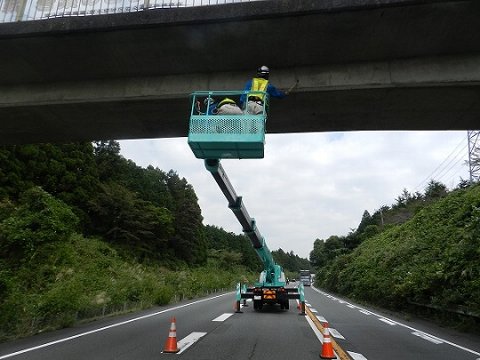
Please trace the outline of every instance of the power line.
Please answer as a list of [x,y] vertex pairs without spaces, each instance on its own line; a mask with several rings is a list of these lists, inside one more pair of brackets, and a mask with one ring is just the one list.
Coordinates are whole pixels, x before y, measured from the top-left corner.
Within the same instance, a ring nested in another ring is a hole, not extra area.
[[[455,156],[445,165],[448,166],[452,164],[448,169],[446,167],[435,176],[439,180],[443,178],[452,168],[459,165],[459,163],[462,167],[464,164],[464,154],[466,154],[467,146],[466,144],[464,147],[459,150]],[[453,164],[451,163],[455,161]]]
[[426,185],[428,181],[429,181],[435,177],[437,177],[433,175],[436,174],[436,173],[438,169],[440,173],[443,172],[444,168],[443,167],[440,171],[439,169],[443,166],[445,162],[447,162],[452,155],[454,153],[457,151],[457,153],[453,159],[448,162],[446,166],[447,166],[454,160],[455,160],[458,155],[460,151],[464,151],[467,146],[468,145],[464,145],[462,149],[458,152],[457,149],[464,143],[466,139],[462,137],[462,139],[457,145],[450,153],[433,171],[423,180],[414,188],[414,192],[419,190],[422,186]]

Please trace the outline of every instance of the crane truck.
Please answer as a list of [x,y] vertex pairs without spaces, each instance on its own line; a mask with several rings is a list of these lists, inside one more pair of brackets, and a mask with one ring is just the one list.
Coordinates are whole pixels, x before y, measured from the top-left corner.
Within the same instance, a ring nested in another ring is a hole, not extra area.
[[242,227],[243,231],[250,241],[263,265],[263,270],[260,274],[258,282],[248,287],[246,283],[237,284],[236,299],[236,311],[240,313],[241,300],[252,299],[255,310],[261,310],[265,304],[279,304],[281,309],[289,310],[290,304],[290,299],[297,299],[301,313],[305,315],[305,302],[303,284],[299,283],[298,287],[287,287],[285,275],[281,266],[274,261],[272,254],[268,248],[256,225],[255,219],[251,218],[244,205],[242,197],[237,195],[220,162],[221,158],[264,158],[265,126],[268,106],[268,94],[262,92],[265,103],[263,113],[259,114],[210,115],[208,111],[202,112],[198,110],[199,99],[205,98],[204,102],[208,104],[215,101],[214,97],[222,96],[231,99],[237,98],[246,92],[196,92],[192,94],[192,104],[189,128],[189,144],[196,157],[204,159],[206,169],[211,173],[228,202],[228,206],[233,212]]

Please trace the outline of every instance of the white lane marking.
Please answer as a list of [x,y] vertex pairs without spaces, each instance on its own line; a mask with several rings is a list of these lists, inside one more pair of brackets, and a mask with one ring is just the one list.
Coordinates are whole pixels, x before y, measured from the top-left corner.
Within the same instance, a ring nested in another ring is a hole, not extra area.
[[[318,329],[309,316],[306,316],[305,318],[317,337],[321,344],[323,345],[323,335]],[[338,354],[337,354],[334,349],[334,354],[339,358]]]
[[[452,346],[470,353],[480,356],[480,352],[475,351],[447,340],[446,339],[438,338],[439,339],[443,341],[444,343]],[[401,326],[413,331],[417,331],[422,332],[422,331],[407,325],[397,322],[397,325]],[[374,312],[370,311],[369,311],[371,314],[379,317],[383,317],[380,315]],[[313,286],[312,285],[312,289],[317,292],[321,293],[322,292]],[[436,336],[430,335],[434,338]],[[476,360],[480,360],[480,357],[479,359]],[[429,335],[431,334],[426,334]]]
[[351,304],[349,304],[346,306],[352,309],[355,309],[357,307]]
[[109,329],[128,324],[134,322],[152,317],[168,312],[176,310],[196,304],[208,301],[224,296],[233,294],[230,291],[229,293],[217,295],[213,297],[199,300],[189,303],[182,305],[180,305],[167,309],[150,314],[113,324],[103,327],[89,331],[53,341],[29,348],[23,349],[6,355],[0,356],[0,360],[12,357],[29,352],[41,349],[47,347],[79,338],[85,336],[104,331]]
[[367,358],[366,358],[361,354],[349,351],[347,351],[350,356],[351,356],[353,360],[367,360]]
[[416,331],[414,332],[412,332],[412,334],[426,340],[435,344],[441,344],[444,342],[440,339],[425,333]]
[[233,313],[225,313],[212,320],[213,321],[222,322],[224,321],[233,315]]
[[310,311],[313,313],[318,313],[318,311],[316,309],[312,308],[310,308]]
[[391,320],[381,317],[377,320],[379,320],[389,325],[393,326],[397,324],[397,323]]
[[328,322],[327,321],[323,316],[317,315],[316,314],[317,319],[322,323]]
[[358,311],[366,315],[372,315],[372,313],[366,310],[362,309],[361,309]]
[[329,328],[330,334],[334,337],[340,339],[345,339],[344,336],[340,334],[337,330],[333,328]]
[[180,351],[175,354],[180,354],[191,346],[202,337],[208,333],[205,332],[192,332],[192,333],[177,342],[177,346],[179,347]]
[[306,319],[308,323],[314,332],[319,341],[323,344],[323,335],[310,318],[309,316],[305,316]]

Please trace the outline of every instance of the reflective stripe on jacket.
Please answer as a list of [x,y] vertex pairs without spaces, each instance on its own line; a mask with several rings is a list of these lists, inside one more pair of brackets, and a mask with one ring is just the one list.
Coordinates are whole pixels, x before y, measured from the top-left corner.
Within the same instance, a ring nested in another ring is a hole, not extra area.
[[[252,81],[251,91],[255,91],[266,92],[268,84],[268,80],[261,78],[253,78]],[[250,100],[250,97],[259,98],[253,100],[263,101],[265,95],[260,93],[250,93],[249,92],[248,97]]]

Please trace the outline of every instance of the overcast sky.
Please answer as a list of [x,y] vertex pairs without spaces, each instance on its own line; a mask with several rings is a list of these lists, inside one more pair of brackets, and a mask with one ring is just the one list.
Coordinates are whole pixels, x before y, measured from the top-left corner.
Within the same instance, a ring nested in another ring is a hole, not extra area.
[[[457,185],[461,177],[468,180],[468,168],[464,163],[467,158],[467,131],[452,132],[345,132],[277,135],[266,134],[265,159],[222,160],[222,164],[237,194],[243,196],[244,203],[250,215],[255,218],[258,228],[265,239],[270,250],[292,251],[302,257],[308,258],[315,239],[326,239],[332,235],[346,235],[357,227],[365,210],[372,214],[383,205],[392,205],[405,188],[411,193],[417,191],[424,193],[425,186],[432,177],[451,188]],[[204,167],[203,160],[195,158],[185,138],[169,139],[120,141],[122,155],[143,167],[152,165],[166,172],[172,169],[192,185],[198,197],[205,224],[215,225],[238,235],[242,230],[211,174]]]

